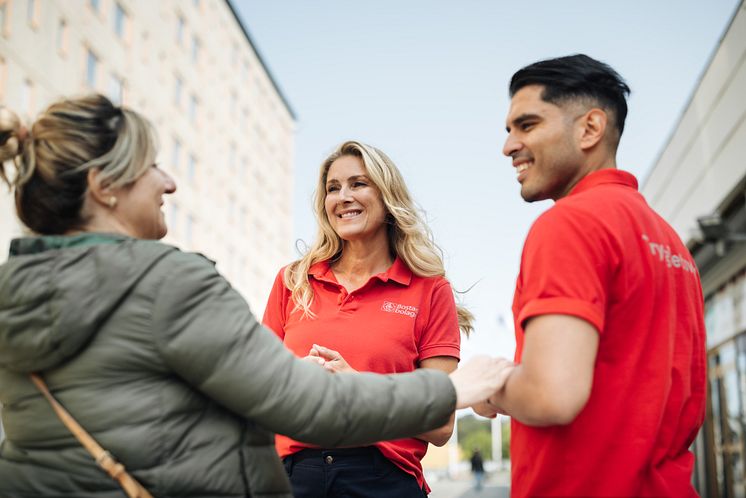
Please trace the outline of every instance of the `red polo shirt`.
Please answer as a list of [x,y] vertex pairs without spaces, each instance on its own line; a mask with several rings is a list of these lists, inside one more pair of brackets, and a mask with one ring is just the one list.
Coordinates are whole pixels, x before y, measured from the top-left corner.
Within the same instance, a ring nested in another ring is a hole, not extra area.
[[675,231],[649,207],[638,191],[634,176],[611,168],[589,174],[534,223],[525,243],[513,306],[517,342],[516,361],[520,363],[523,347],[525,322],[532,317],[548,314],[564,314],[579,317],[594,325],[600,336],[591,394],[586,406],[572,423],[564,426],[532,427],[513,421],[511,447],[513,497],[555,496],[678,497],[697,496],[690,482],[694,458],[688,449],[703,421],[705,402],[705,334],[701,284],[693,259]]
[[[301,312],[293,312],[294,305],[289,291],[283,283],[283,269],[278,273],[268,301],[263,320],[264,324],[273,330],[297,356],[305,357],[314,343],[339,351],[351,367],[359,371],[367,371],[385,374],[414,371],[424,359],[439,356],[450,356],[458,359],[460,350],[460,334],[453,292],[447,280],[442,277],[418,277],[398,257],[387,271],[372,277],[360,288],[350,293],[337,281],[327,261],[321,262],[310,267],[309,279],[314,295],[312,310],[317,318],[303,318]],[[375,443],[382,454],[403,470],[415,476],[420,486],[426,485],[420,461],[426,453],[427,442],[414,438]],[[283,457],[313,446],[277,434],[276,447],[279,455]]]

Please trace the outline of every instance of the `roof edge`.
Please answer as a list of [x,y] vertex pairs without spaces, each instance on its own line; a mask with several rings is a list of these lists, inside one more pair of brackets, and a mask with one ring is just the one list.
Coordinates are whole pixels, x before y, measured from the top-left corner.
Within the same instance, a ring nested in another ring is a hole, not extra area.
[[741,0],[736,7],[733,12],[728,23],[720,36],[718,41],[712,50],[695,83],[684,106],[680,110],[678,118],[669,132],[667,137],[655,157],[655,159],[640,183],[640,191],[644,190],[653,172],[671,143],[686,113],[690,108],[696,95],[702,84],[704,78],[710,68],[726,37],[732,26],[734,21],[744,4],[745,0]]
[[276,80],[261,54],[257,46],[250,35],[248,30],[237,11],[230,0],[225,0],[225,2],[231,12],[262,66],[283,103],[290,114],[291,118],[295,121],[297,121],[297,116],[285,95]]

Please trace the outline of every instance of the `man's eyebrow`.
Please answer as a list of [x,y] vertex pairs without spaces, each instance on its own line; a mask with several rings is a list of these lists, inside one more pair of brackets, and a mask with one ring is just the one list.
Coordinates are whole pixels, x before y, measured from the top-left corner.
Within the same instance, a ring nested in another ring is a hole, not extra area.
[[530,120],[538,120],[542,118],[538,114],[534,114],[526,113],[527,114],[522,114],[513,119],[510,125],[506,126],[506,131],[510,134],[511,126],[515,126],[519,126],[523,123]]

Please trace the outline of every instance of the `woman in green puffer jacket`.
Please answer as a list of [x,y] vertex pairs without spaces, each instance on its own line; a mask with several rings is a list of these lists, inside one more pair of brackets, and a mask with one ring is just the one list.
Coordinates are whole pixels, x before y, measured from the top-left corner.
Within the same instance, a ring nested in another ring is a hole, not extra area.
[[273,447],[273,432],[327,447],[362,444],[414,435],[444,425],[455,408],[476,404],[501,387],[511,369],[509,362],[479,357],[449,376],[432,369],[388,377],[371,374],[332,375],[313,364],[296,358],[256,321],[245,302],[206,258],[155,241],[167,234],[161,207],[164,195],[175,192],[175,182],[155,165],[154,136],[147,119],[128,109],[115,106],[101,95],[53,103],[26,132],[13,112],[0,108],[0,160],[7,166],[14,162],[15,174],[0,166],[0,175],[13,186],[18,218],[38,236],[13,240],[8,261],[0,267],[0,393],[5,439],[0,446],[0,495],[4,497],[124,497],[124,492],[97,465],[60,421],[29,378],[31,372],[41,372],[55,397],[101,445],[112,453],[144,487],[157,497],[290,497],[288,480]]

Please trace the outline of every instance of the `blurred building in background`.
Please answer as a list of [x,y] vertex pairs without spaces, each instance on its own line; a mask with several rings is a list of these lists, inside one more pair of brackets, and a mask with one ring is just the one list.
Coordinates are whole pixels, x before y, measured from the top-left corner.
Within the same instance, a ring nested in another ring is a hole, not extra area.
[[[292,207],[294,114],[228,0],[0,0],[0,101],[28,120],[57,98],[97,91],[142,113],[153,121],[160,137],[159,165],[175,177],[178,189],[175,195],[166,197],[166,211],[169,233],[165,242],[203,253],[217,262],[220,269],[249,302],[260,317],[276,271],[292,257]],[[6,258],[9,239],[21,233],[8,192],[0,188],[0,262]]]
[[709,390],[706,422],[695,445],[696,461],[695,482],[701,495],[711,497],[746,497],[746,276],[746,5],[742,1],[669,140],[642,188],[643,193],[653,208],[669,221],[687,243],[700,269],[704,293],[707,335]]

